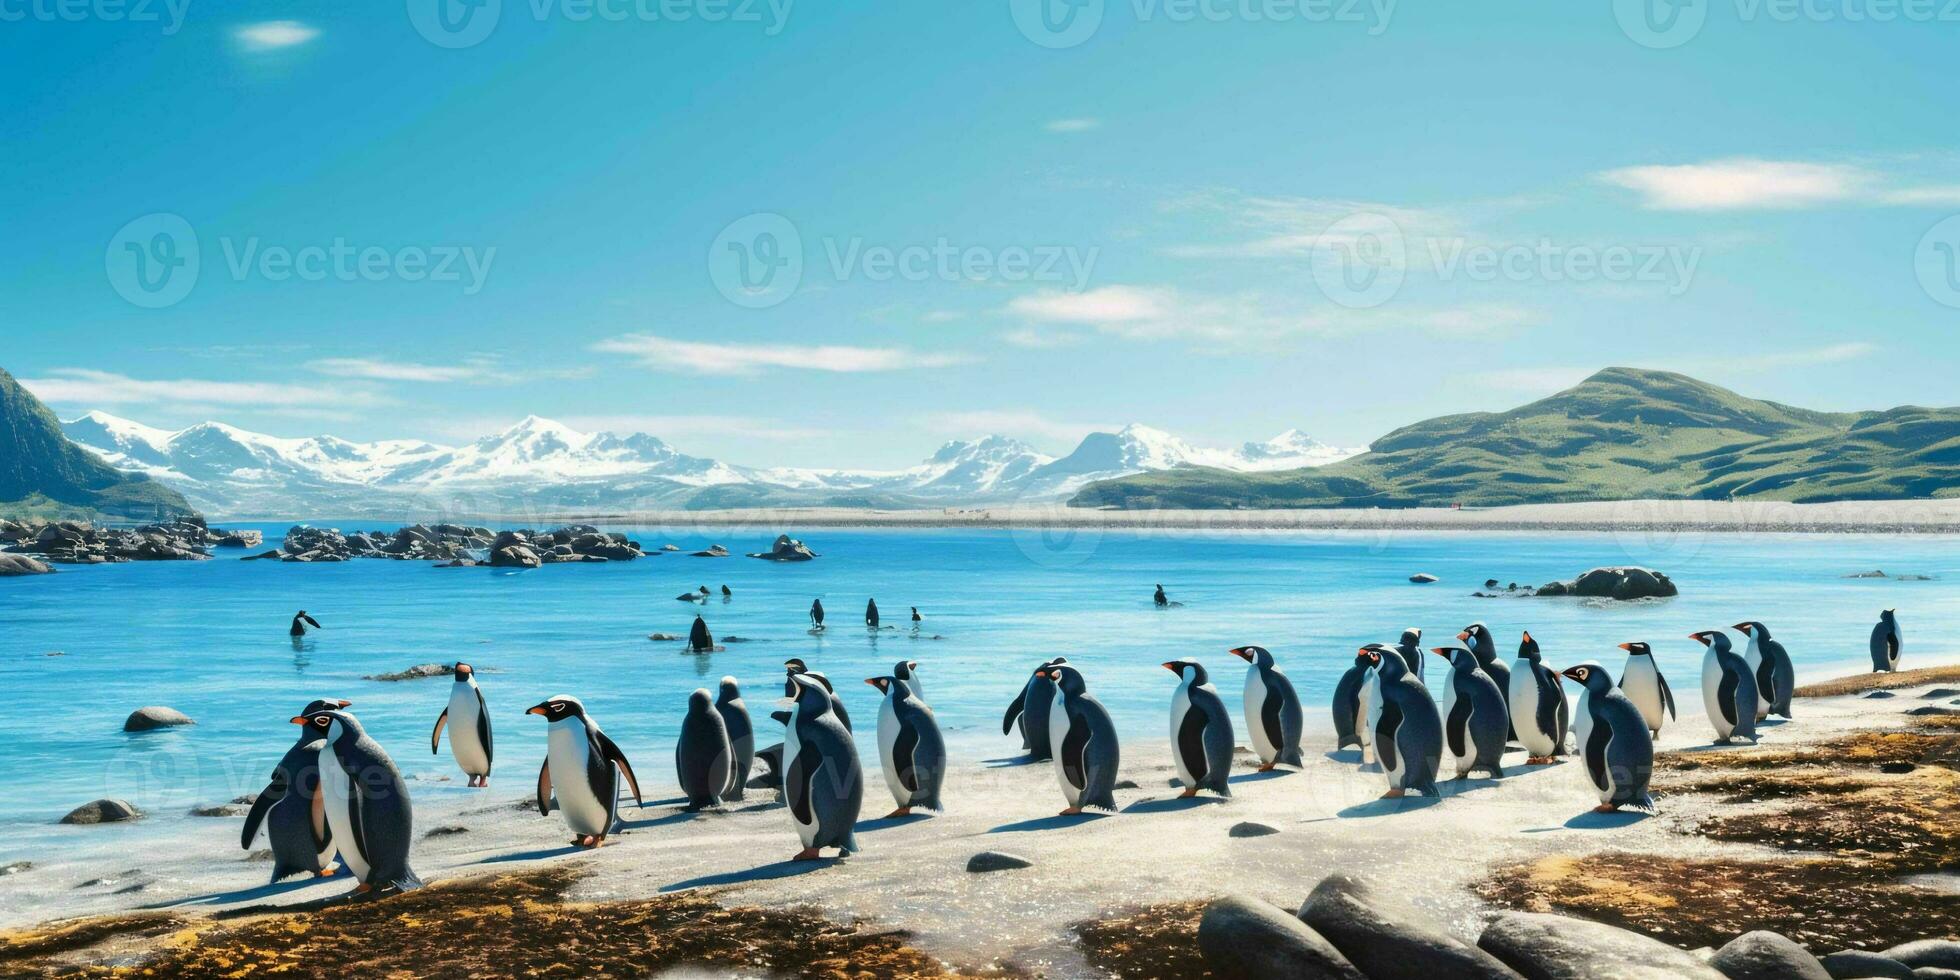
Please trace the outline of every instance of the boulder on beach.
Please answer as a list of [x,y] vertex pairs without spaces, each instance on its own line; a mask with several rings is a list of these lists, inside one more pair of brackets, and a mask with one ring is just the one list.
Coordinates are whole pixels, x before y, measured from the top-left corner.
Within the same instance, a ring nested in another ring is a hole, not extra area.
[[1233,825],[1228,830],[1228,837],[1235,838],[1249,838],[1275,835],[1281,833],[1279,829],[1267,824],[1249,821],[1244,821]]
[[1891,978],[1895,980],[1913,980],[1914,974],[1912,968],[1881,954],[1856,950],[1848,950],[1828,954],[1820,961],[1832,978]]
[[1198,931],[1198,944],[1206,964],[1214,976],[1250,980],[1285,977],[1310,980],[1370,980],[1342,952],[1310,926],[1270,903],[1244,896],[1228,896],[1212,901],[1203,912]]
[[1646,936],[1597,922],[1549,914],[1512,912],[1499,915],[1484,931],[1477,945],[1526,976],[1546,980],[1648,980],[1657,976],[1679,980],[1727,980],[1723,973],[1690,953]]
[[28,555],[15,553],[0,553],[0,577],[10,577],[31,575],[50,574],[56,570],[48,564]]
[[122,800],[105,798],[96,800],[76,808],[61,818],[60,823],[71,825],[88,825],[131,821],[141,818],[142,813],[132,805]]
[[991,851],[983,851],[972,856],[965,869],[970,873],[980,873],[1027,868],[1032,866],[1033,862],[1023,857],[1005,852]]
[[1731,980],[1832,980],[1831,975],[1819,961],[1800,945],[1777,933],[1765,930],[1755,930],[1738,936],[1715,952],[1708,962]]
[[193,725],[193,720],[175,709],[164,706],[145,706],[131,713],[125,721],[123,728],[124,732],[139,732],[171,727]]
[[1678,589],[1666,574],[1640,566],[1617,566],[1591,569],[1572,581],[1548,583],[1535,591],[1537,596],[1570,596],[1604,598],[1619,600],[1672,597],[1678,595]]
[[1463,943],[1414,908],[1388,900],[1358,878],[1337,873],[1322,880],[1309,895],[1299,912],[1299,918],[1328,940],[1369,977],[1378,980],[1434,980],[1440,976],[1470,980],[1516,980],[1517,975],[1489,952]]
[[786,533],[777,537],[769,551],[761,553],[750,553],[747,557],[780,562],[796,562],[812,560],[818,556],[799,540],[791,538]]
[[1960,942],[1952,939],[1923,939],[1896,945],[1882,952],[1884,956],[1914,968],[1960,970]]

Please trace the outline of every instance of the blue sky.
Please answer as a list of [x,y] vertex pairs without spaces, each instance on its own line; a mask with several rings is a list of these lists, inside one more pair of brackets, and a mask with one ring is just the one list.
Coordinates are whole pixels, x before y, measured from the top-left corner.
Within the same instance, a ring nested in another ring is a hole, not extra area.
[[645,429],[692,453],[757,464],[899,466],[948,439],[1001,431],[1057,453],[1090,428],[1141,422],[1225,446],[1295,428],[1344,446],[1437,413],[1510,407],[1613,363],[1675,368],[1762,397],[1831,410],[1951,401],[1960,322],[1960,155],[1951,126],[1960,98],[1951,63],[1960,15],[1914,0],[1706,0],[1642,11],[1636,4],[1087,0],[1042,20],[1033,0],[856,4],[739,0],[507,0],[313,4],[170,0],[0,0],[0,89],[9,93],[0,199],[0,362],[68,415],[95,407],[170,428],[212,418],[275,434],[463,441],[536,413],[588,428]]

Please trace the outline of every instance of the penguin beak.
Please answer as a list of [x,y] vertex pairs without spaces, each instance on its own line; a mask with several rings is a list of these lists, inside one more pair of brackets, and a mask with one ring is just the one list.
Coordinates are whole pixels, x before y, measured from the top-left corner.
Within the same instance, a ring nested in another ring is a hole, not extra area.
[[884,692],[885,686],[881,678],[866,678],[865,683]]
[[1688,638],[1707,644],[1706,638],[1707,634],[1704,632],[1697,632],[1689,634]]
[[1456,638],[1461,641],[1468,641],[1470,634],[1466,631],[1457,633]]
[[1627,651],[1631,651],[1632,647],[1630,643],[1622,643],[1617,645],[1620,650]]
[[1176,662],[1165,662],[1160,665],[1166,669],[1174,673],[1179,672],[1180,665]]
[[303,716],[295,716],[288,720],[290,723],[298,725],[303,725],[307,724],[307,719]]
[[1751,626],[1747,623],[1740,623],[1730,627],[1748,635],[1751,631]]
[[1435,655],[1447,659],[1449,655],[1447,648],[1438,647],[1436,648],[1431,648],[1430,652]]
[[1578,681],[1581,679],[1576,672],[1577,668],[1568,668],[1565,670],[1560,672],[1562,676]]
[[1523,641],[1529,642],[1533,639],[1528,631],[1524,631],[1522,635]]
[[1053,676],[1051,672],[1045,669],[1035,671],[1034,676],[1043,679],[1052,679]]
[[527,710],[526,714],[544,716],[547,714],[547,705],[542,703],[532,707]]
[[1249,662],[1253,659],[1247,648],[1241,648],[1232,648],[1228,652]]

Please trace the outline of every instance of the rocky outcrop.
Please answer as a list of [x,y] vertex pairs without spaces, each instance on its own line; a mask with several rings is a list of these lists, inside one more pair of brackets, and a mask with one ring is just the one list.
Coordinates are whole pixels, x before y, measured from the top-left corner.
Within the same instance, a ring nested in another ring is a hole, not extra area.
[[1608,598],[1618,600],[1672,597],[1678,595],[1678,589],[1666,574],[1639,566],[1593,568],[1572,581],[1547,583],[1536,591],[1537,596],[1570,596]]
[[253,529],[236,529],[223,533],[213,542],[216,547],[235,548],[257,548],[263,545],[263,536],[260,531]]
[[777,537],[769,551],[761,553],[750,553],[748,557],[780,562],[796,562],[813,560],[818,556],[800,541],[783,534]]
[[1731,980],[1832,980],[1831,975],[1821,962],[1797,943],[1779,934],[1763,930],[1757,930],[1738,936],[1714,953],[1708,962]]
[[54,569],[46,563],[23,554],[0,553],[0,577],[11,577],[52,573]]
[[76,808],[61,818],[60,823],[71,825],[88,825],[131,821],[141,818],[142,812],[125,801],[105,798],[96,800]]
[[85,522],[67,521],[33,524],[6,523],[0,530],[0,544],[5,544],[5,554],[32,555],[53,564],[98,564],[129,561],[202,560],[210,558],[209,550],[228,536],[228,532],[207,527],[200,518],[188,517],[170,521],[127,528],[104,528]]
[[1546,980],[1650,980],[1659,976],[1683,980],[1726,980],[1724,974],[1688,952],[1643,935],[1596,922],[1549,914],[1512,912],[1500,915],[1486,928],[1477,944],[1524,976]]
[[487,528],[452,524],[415,524],[392,531],[357,531],[343,534],[340,530],[297,526],[288,531],[280,552],[285,560],[295,562],[343,561],[355,558],[369,558],[439,562],[441,567],[468,567],[482,563],[501,568],[537,568],[545,564],[629,561],[645,556],[639,544],[621,534],[603,532],[591,525],[574,525],[543,531],[529,529],[494,531]]
[[163,706],[147,706],[137,709],[128,716],[123,727],[124,732],[139,732],[171,727],[186,726],[196,724],[193,720],[177,710]]
[[707,557],[714,558],[730,556],[730,553],[725,546],[718,544],[712,544],[706,549],[691,553],[695,557]]
[[1431,980],[1441,977],[1487,980],[1516,980],[1516,974],[1488,952],[1460,942],[1412,908],[1393,902],[1378,894],[1360,879],[1345,875],[1332,875],[1320,882],[1301,907],[1298,917],[1329,941],[1369,977],[1378,980]]
[[1369,980],[1369,976],[1358,969],[1334,945],[1301,920],[1268,903],[1244,896],[1228,896],[1209,903],[1198,927],[1198,944],[1207,966],[1215,976],[1253,980],[1284,977],[1305,980]]
[[454,666],[450,664],[429,663],[414,666],[401,671],[366,676],[362,679],[376,681],[400,681],[450,675],[454,674]]

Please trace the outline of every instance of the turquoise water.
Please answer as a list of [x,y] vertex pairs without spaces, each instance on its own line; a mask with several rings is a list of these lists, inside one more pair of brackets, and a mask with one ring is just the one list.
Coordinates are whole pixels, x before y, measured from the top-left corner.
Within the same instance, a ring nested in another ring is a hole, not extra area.
[[[287,718],[313,696],[343,696],[411,777],[455,776],[449,754],[430,755],[427,738],[450,688],[447,678],[383,684],[361,678],[430,661],[474,662],[498,732],[496,786],[528,787],[544,754],[544,723],[522,711],[555,692],[578,694],[651,784],[671,785],[672,745],[688,692],[730,673],[742,681],[763,738],[773,735],[763,707],[781,692],[782,660],[799,656],[835,679],[861,729],[875,718],[877,693],[860,681],[914,658],[958,763],[1012,754],[1019,743],[999,735],[1001,713],[1035,664],[1058,653],[1081,665],[1127,737],[1162,741],[1173,677],[1158,664],[1187,654],[1205,662],[1236,712],[1244,667],[1226,648],[1252,642],[1272,648],[1307,702],[1320,712],[1356,647],[1418,624],[1437,643],[1474,620],[1489,622],[1507,655],[1527,627],[1555,666],[1597,657],[1618,668],[1622,640],[1649,640],[1689,710],[1702,649],[1686,633],[1762,618],[1809,676],[1863,669],[1868,630],[1881,606],[1900,608],[1907,663],[1954,649],[1946,640],[1960,617],[1960,549],[1942,537],[1301,532],[1076,532],[837,529],[805,535],[822,559],[803,565],[667,554],[633,563],[561,566],[516,573],[371,560],[320,566],[260,562],[144,563],[65,569],[51,577],[0,579],[0,781],[0,862],[67,838],[51,824],[72,806],[103,795],[127,798],[150,812],[154,832],[191,823],[187,809],[256,790],[293,735]],[[1470,597],[1487,577],[1532,584],[1629,561],[1669,571],[1684,595],[1652,604]],[[650,631],[684,636],[698,607],[673,600],[679,592],[726,583],[735,596],[704,607],[714,633],[750,638],[710,657],[683,654],[678,642],[649,642]],[[620,528],[648,543],[761,551],[772,529],[683,532]],[[172,705],[198,720],[192,728],[132,735],[119,731],[127,712],[146,704]],[[294,648],[285,627],[300,607],[328,627]],[[868,634],[859,623],[868,595],[899,630]],[[1842,576],[1872,569],[1937,576],[1935,581],[1847,580]],[[823,598],[832,628],[811,636],[805,614],[813,596]],[[1182,608],[1154,609],[1150,591],[1160,581]],[[912,604],[927,617],[919,638],[904,627]],[[1416,571],[1442,576],[1437,585],[1408,584]],[[286,525],[262,526],[276,541]]]

